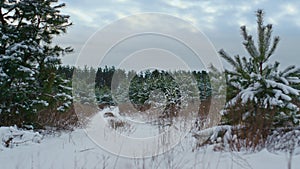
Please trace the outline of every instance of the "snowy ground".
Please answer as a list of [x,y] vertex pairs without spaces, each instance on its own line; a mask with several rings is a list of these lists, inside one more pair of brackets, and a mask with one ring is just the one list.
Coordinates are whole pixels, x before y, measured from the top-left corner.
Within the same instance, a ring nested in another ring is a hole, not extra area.
[[[103,150],[88,137],[84,129],[76,129],[75,131],[52,135],[41,135],[32,131],[22,131],[12,127],[2,127],[0,130],[0,140],[2,144],[0,146],[0,169],[102,169],[104,168],[111,169],[143,168],[168,169],[238,169],[244,168],[263,169],[269,168],[276,169],[283,169],[287,168],[287,156],[284,154],[274,154],[264,150],[257,153],[217,152],[213,151],[211,146],[192,151],[195,147],[195,141],[190,134],[179,144],[172,150],[158,156],[150,158],[134,159],[121,157],[110,153]],[[293,157],[293,169],[298,169],[300,165],[300,156]],[[11,137],[13,138],[7,148],[4,141]]]

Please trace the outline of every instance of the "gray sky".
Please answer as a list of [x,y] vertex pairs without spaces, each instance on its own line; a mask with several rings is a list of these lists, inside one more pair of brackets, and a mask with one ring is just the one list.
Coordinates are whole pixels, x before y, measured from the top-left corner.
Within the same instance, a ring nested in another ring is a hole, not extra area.
[[298,41],[300,34],[300,1],[287,1],[280,0],[276,1],[268,0],[240,1],[229,1],[222,0],[216,1],[202,0],[187,0],[183,1],[177,0],[159,0],[155,1],[143,0],[136,1],[124,0],[63,0],[68,6],[63,9],[63,13],[69,14],[74,25],[69,29],[67,34],[63,35],[57,39],[57,42],[67,46],[72,46],[76,52],[64,57],[63,63],[74,65],[80,51],[86,42],[94,33],[107,25],[127,16],[147,12],[154,12],[172,15],[183,19],[192,24],[202,31],[208,38],[217,50],[222,48],[232,55],[238,54],[248,56],[242,45],[242,38],[240,34],[240,26],[245,24],[252,35],[256,35],[256,22],[255,11],[259,8],[265,10],[265,23],[269,23],[273,24],[273,35],[279,35],[281,39],[277,50],[271,60],[277,60],[281,62],[282,66],[286,66],[292,64],[299,66],[300,60],[300,49]]

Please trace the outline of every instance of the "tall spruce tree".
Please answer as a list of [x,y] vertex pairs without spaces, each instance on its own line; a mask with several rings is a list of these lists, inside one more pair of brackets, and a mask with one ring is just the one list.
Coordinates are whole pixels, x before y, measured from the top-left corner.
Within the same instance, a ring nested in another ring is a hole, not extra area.
[[261,128],[292,125],[299,124],[299,109],[297,106],[296,102],[299,102],[299,90],[294,86],[299,86],[300,82],[300,69],[293,66],[288,67],[282,71],[279,71],[279,62],[271,63],[269,59],[274,53],[277,47],[279,40],[277,36],[272,39],[272,24],[264,25],[263,20],[264,12],[261,10],[257,10],[256,14],[257,18],[257,44],[255,44],[252,36],[248,34],[246,26],[242,26],[241,30],[244,40],[243,44],[250,57],[241,57],[237,55],[233,57],[229,56],[223,49],[218,52],[226,61],[232,65],[233,69],[231,70],[226,70],[229,89],[229,95],[231,95],[226,107],[225,116],[228,116],[229,122],[237,124],[246,124],[254,126],[259,126]]
[[33,122],[36,113],[51,106],[56,107],[57,110],[64,111],[71,103],[70,89],[68,86],[68,81],[59,76],[57,73],[58,68],[61,63],[61,56],[66,53],[71,52],[71,48],[64,48],[52,43],[54,37],[66,32],[66,30],[71,24],[69,21],[69,16],[61,14],[60,10],[66,4],[57,4],[58,0],[1,0],[0,3],[0,91],[0,107],[1,123],[9,125],[13,124],[22,125]]

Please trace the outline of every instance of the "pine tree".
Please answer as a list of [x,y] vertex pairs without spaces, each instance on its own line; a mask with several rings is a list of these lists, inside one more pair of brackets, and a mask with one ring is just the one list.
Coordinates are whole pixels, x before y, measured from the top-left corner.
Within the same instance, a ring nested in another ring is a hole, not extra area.
[[8,117],[1,122],[22,125],[27,123],[31,123],[36,113],[51,106],[56,107],[58,111],[63,111],[71,105],[70,87],[69,89],[70,82],[64,79],[57,74],[58,67],[61,63],[61,56],[73,50],[70,48],[63,48],[57,45],[53,45],[52,41],[55,36],[65,33],[67,28],[72,24],[69,21],[69,16],[60,14],[60,10],[66,4],[57,4],[57,0],[1,0],[0,5],[0,94],[0,109],[2,117]]
[[282,71],[279,71],[279,62],[270,63],[269,59],[274,53],[278,45],[279,37],[277,36],[272,39],[272,24],[264,25],[263,22],[264,11],[260,10],[257,10],[257,45],[255,44],[252,36],[248,34],[246,26],[242,26],[241,30],[244,40],[243,44],[250,57],[241,57],[237,55],[233,57],[229,56],[223,49],[218,52],[226,61],[232,65],[233,70],[226,70],[227,77],[229,88],[228,92],[231,96],[226,106],[225,115],[229,116],[229,122],[237,124],[247,124],[250,126],[260,126],[259,128],[293,125],[299,124],[299,109],[295,103],[298,102],[299,90],[294,87],[300,85],[300,69],[293,66],[288,67]]

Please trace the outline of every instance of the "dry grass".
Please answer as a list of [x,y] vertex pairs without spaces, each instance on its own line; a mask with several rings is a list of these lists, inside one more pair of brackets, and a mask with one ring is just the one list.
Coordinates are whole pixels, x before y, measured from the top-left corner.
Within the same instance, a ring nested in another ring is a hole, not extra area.
[[109,119],[108,122],[110,127],[117,130],[118,129],[126,129],[130,128],[129,122],[128,124],[126,121],[124,121],[116,119]]
[[201,101],[200,105],[199,106],[198,117],[200,121],[204,123],[204,124],[201,125],[201,129],[206,128],[212,127],[216,125],[219,125],[221,121],[221,116],[220,111],[223,109],[224,105],[223,100],[213,98],[209,98],[206,100]]
[[142,115],[148,116],[146,117],[150,119],[165,118],[171,118],[183,116],[190,116],[192,112],[196,112],[200,111],[198,109],[199,105],[195,105],[194,103],[189,103],[183,107],[179,106],[181,105],[169,104],[165,106],[147,105],[149,104],[141,105],[134,105],[130,103],[123,103],[118,105],[119,110],[121,115],[130,116],[128,117],[139,115],[144,116]]
[[72,107],[65,112],[59,112],[54,109],[47,109],[40,112],[37,116],[37,121],[39,125],[39,126],[44,127],[46,126],[51,127],[58,130],[70,130],[81,125],[84,125],[91,116],[95,114],[98,110],[97,107],[91,105],[87,105],[78,103],[74,103]]
[[[234,139],[228,140],[227,145],[231,150],[238,151],[244,150],[255,151],[259,150],[264,147],[266,141],[268,136],[269,136],[273,126],[273,118],[277,110],[273,109],[273,110],[262,109],[252,103],[246,104],[239,103],[229,109],[228,110],[226,116],[225,116],[227,123],[233,126],[231,133],[231,137]],[[221,137],[224,137],[224,133],[220,133]],[[246,112],[251,112],[246,115],[245,117]]]

